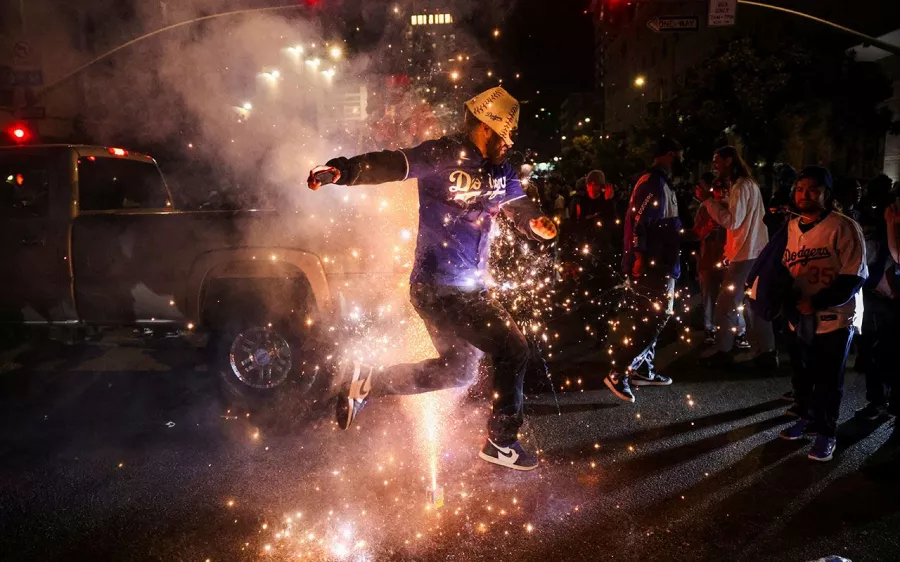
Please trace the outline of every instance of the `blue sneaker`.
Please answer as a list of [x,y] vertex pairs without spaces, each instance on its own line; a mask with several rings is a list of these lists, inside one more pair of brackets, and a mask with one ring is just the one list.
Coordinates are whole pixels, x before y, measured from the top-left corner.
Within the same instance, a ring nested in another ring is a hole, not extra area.
[[798,419],[793,425],[782,431],[779,435],[780,438],[787,440],[797,440],[812,436],[815,434],[811,430],[811,421],[806,419]]
[[489,438],[479,453],[480,458],[488,462],[516,470],[523,471],[529,471],[538,467],[539,462],[537,456],[525,450],[519,442],[517,441],[506,447],[502,447],[498,445]]
[[831,460],[836,446],[836,438],[819,435],[816,439],[808,455],[808,459],[820,462],[826,462]]

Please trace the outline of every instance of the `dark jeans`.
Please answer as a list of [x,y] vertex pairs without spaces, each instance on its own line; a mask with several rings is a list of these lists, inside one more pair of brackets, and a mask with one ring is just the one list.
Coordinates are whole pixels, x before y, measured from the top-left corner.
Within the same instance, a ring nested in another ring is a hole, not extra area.
[[[756,260],[749,260],[732,262],[725,271],[715,306],[715,319],[718,329],[716,336],[716,344],[718,351],[727,353],[733,350],[735,337],[745,329],[757,354],[775,350],[774,332],[771,323],[756,316],[749,307],[742,311],[745,300],[744,287],[750,272]],[[747,323],[743,318],[743,312],[747,312]]]
[[892,389],[898,386],[898,372],[897,359],[900,323],[898,316],[900,312],[900,302],[872,294],[864,290],[864,309],[862,334],[867,344],[868,360],[865,366],[866,386],[866,399],[871,403],[883,406],[890,404],[892,411],[900,412],[900,396],[892,399]]
[[625,293],[616,318],[607,339],[613,369],[620,373],[629,370],[636,370],[646,362],[652,373],[656,342],[673,312],[675,280],[669,277],[645,276],[637,280],[631,279]]
[[822,334],[815,334],[811,344],[803,341],[792,332],[792,337],[790,353],[794,372],[792,382],[796,403],[802,415],[807,419],[811,419],[817,433],[834,438],[842,399],[845,368],[854,332],[853,328],[849,327]]
[[499,446],[508,446],[517,440],[517,433],[523,422],[523,386],[529,347],[527,341],[508,312],[484,291],[468,291],[446,286],[412,285],[410,289],[411,302],[425,323],[439,357],[412,364],[400,364],[389,367],[377,379],[372,391],[376,395],[408,395],[468,385],[474,381],[482,351],[491,356],[493,363],[493,411],[488,423],[489,437]]

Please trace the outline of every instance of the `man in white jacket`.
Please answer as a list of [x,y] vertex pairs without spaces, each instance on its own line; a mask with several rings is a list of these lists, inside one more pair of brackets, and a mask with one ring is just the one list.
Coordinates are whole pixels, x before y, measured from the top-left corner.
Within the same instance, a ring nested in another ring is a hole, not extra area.
[[[761,251],[768,242],[768,232],[763,220],[765,211],[760,189],[751,176],[750,169],[733,146],[725,146],[716,151],[713,158],[713,166],[728,192],[727,200],[717,201],[708,193],[700,193],[703,204],[712,219],[727,230],[725,253],[727,268],[715,307],[715,321],[718,328],[716,335],[716,353],[703,362],[710,367],[724,367],[734,363],[733,352],[736,336],[740,328],[740,316],[744,311],[744,287],[749,273]],[[778,368],[778,360],[771,323],[755,317],[748,307],[747,312],[751,344],[758,351],[755,360],[761,367],[768,369]]]

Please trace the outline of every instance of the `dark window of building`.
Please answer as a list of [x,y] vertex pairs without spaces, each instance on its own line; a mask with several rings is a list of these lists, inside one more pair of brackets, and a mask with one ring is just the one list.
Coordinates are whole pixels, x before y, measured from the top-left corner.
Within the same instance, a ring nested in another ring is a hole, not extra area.
[[47,216],[49,207],[49,197],[52,165],[47,158],[39,156],[0,157],[0,218],[38,218]]
[[627,41],[623,41],[621,45],[620,53],[622,58],[624,59],[627,55],[628,49]]
[[145,162],[135,160],[101,157],[81,157],[78,163],[78,187],[81,209],[85,211],[98,210],[143,209],[158,209],[167,207],[168,197],[161,175],[155,164],[149,161]]
[[663,39],[662,46],[662,59],[665,60],[668,56],[668,41],[667,39]]
[[655,67],[656,63],[657,53],[657,48],[653,47],[651,51],[651,64],[650,62],[651,67]]

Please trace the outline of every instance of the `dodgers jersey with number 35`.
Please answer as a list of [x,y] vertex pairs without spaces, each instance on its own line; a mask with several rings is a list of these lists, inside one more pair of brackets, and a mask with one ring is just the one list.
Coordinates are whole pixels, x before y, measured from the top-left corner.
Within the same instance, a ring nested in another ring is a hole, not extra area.
[[[867,273],[864,238],[859,225],[851,219],[837,212],[831,212],[805,233],[801,231],[798,218],[792,219],[787,226],[787,242],[782,261],[795,280],[795,288],[799,289],[801,298],[808,299],[833,283],[838,275],[852,275],[865,278]],[[826,333],[852,325],[861,328],[863,308],[862,293],[858,290],[855,296],[843,305],[828,308],[817,312],[817,333]]]

